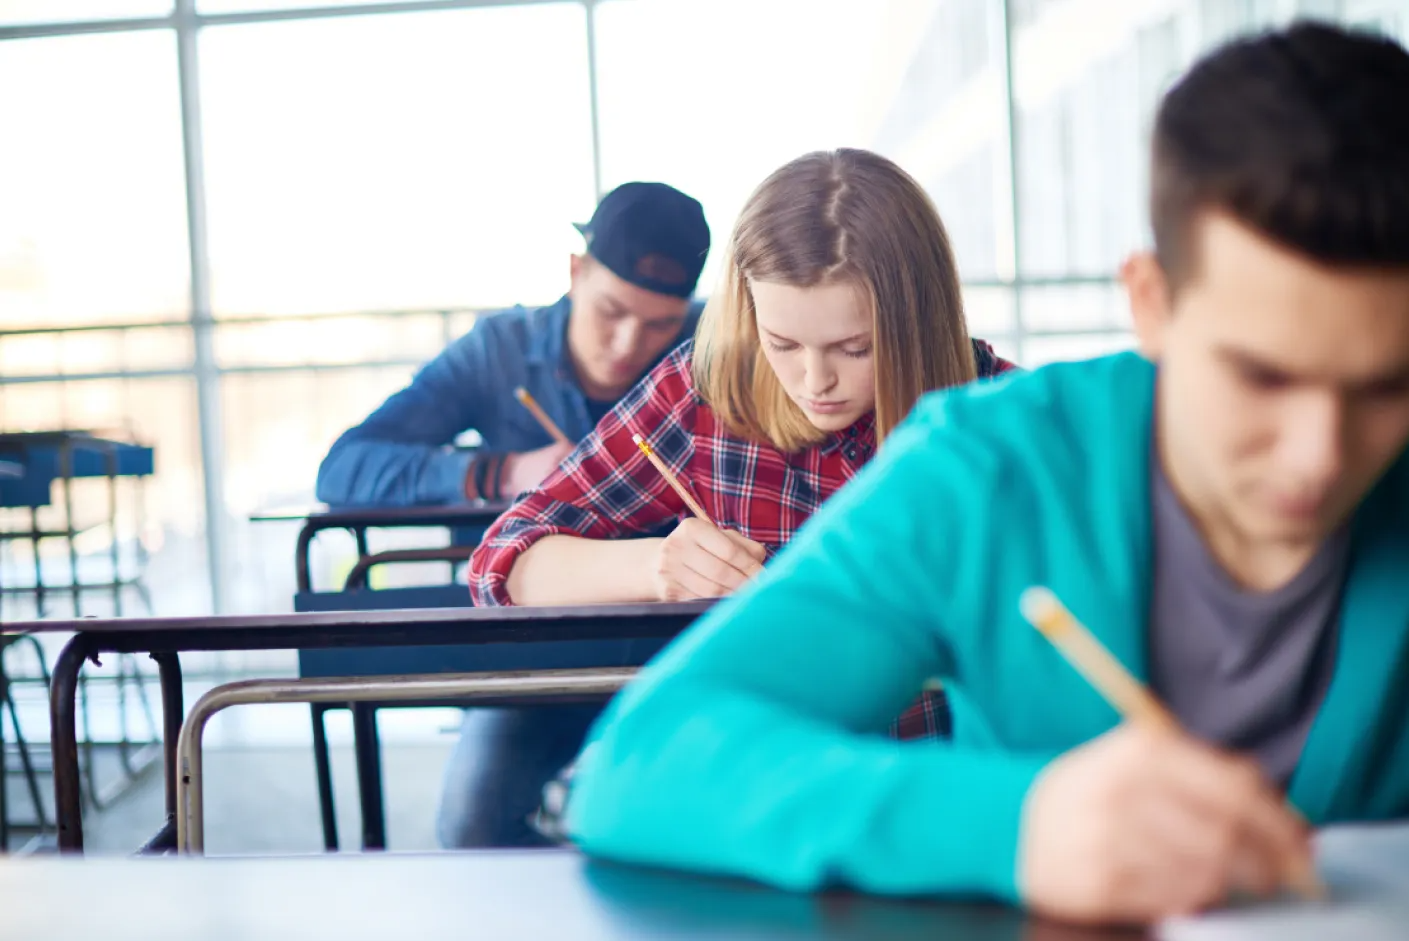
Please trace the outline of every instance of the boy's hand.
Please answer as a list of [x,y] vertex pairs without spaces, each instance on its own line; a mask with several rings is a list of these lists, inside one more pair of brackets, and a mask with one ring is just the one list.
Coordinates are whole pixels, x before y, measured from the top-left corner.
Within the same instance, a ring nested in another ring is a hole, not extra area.
[[1311,866],[1309,831],[1251,760],[1211,748],[1180,731],[1126,724],[1060,757],[1036,780],[1024,806],[1018,861],[1020,892],[1034,911],[1059,918],[1089,923],[1146,922],[1200,910],[1224,901],[1234,890],[1263,896],[1277,891],[1292,866]]

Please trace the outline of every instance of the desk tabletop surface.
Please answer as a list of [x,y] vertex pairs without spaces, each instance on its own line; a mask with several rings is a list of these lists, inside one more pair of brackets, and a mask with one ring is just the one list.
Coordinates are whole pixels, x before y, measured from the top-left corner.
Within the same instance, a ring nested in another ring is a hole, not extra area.
[[211,631],[240,632],[395,628],[408,629],[462,624],[471,631],[475,626],[575,626],[608,625],[625,621],[670,620],[692,620],[710,608],[713,601],[613,604],[549,607],[490,607],[418,608],[398,610],[369,610],[191,617],[155,617],[92,618],[4,623],[4,633],[65,633],[114,634]]
[[109,436],[109,434],[121,434],[121,432],[109,433],[91,430],[71,429],[73,430],[57,429],[53,430],[20,432],[0,432],[0,446],[34,446],[45,447],[67,443],[86,445],[140,447],[136,442],[121,437]]
[[402,507],[371,506],[363,507],[330,507],[322,505],[271,508],[255,512],[249,518],[251,522],[305,522],[328,528],[347,526],[387,527],[471,524],[493,521],[511,505],[506,501],[485,501],[481,500],[458,504]]
[[90,430],[78,429],[54,429],[50,430],[15,432],[0,432],[0,443],[44,443],[80,439],[91,439],[95,437],[94,432]]
[[572,851],[539,850],[428,855],[374,855],[222,860],[124,859],[87,860],[26,858],[0,861],[0,935],[9,941],[240,941],[462,941],[467,938],[584,941],[829,939],[869,941],[1092,941],[1141,935],[1081,930],[1032,921],[1012,910],[985,904],[897,902],[845,896],[799,897],[745,885],[588,862]]

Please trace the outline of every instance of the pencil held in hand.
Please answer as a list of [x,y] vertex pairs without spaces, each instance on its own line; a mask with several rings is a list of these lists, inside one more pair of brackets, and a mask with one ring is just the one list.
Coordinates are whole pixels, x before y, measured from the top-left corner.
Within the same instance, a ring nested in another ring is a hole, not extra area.
[[516,398],[533,416],[541,426],[556,442],[564,444],[571,444],[570,440],[540,406],[525,388],[519,387],[513,392]]
[[676,492],[695,516],[704,522],[713,524],[709,517],[690,493],[657,455],[640,434],[633,434],[632,440],[668,483]]
[[[1085,626],[1081,624],[1050,590],[1044,587],[1031,587],[1020,598],[1020,608],[1024,618],[1048,639],[1053,645],[1124,718],[1147,725],[1178,729],[1178,721],[1140,681],[1133,676]],[[1327,896],[1326,888],[1313,869],[1299,863],[1289,867],[1284,877],[1286,887],[1307,900],[1321,900]],[[1289,805],[1289,809],[1300,817],[1299,813]]]
[[1049,589],[1034,586],[1023,593],[1020,604],[1022,613],[1085,678],[1105,698],[1126,718],[1148,723],[1175,726],[1175,720],[1164,707],[1060,602]]

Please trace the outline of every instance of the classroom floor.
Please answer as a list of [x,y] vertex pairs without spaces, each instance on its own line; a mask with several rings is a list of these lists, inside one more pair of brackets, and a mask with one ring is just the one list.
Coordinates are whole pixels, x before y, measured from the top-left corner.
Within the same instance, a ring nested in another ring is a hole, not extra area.
[[[322,841],[308,708],[300,705],[239,707],[216,716],[207,729],[205,754],[207,855],[321,853]],[[444,767],[454,740],[460,712],[446,709],[392,710],[379,712],[388,843],[391,850],[412,851],[435,849],[434,822]],[[85,809],[85,850],[97,854],[130,854],[153,836],[164,818],[164,788],[159,763],[155,762],[98,813]],[[360,827],[348,712],[338,711],[327,714],[339,832],[342,848],[356,850],[360,845]],[[7,793],[12,821],[35,818],[27,783],[19,773],[11,739]],[[48,768],[47,750],[38,740],[46,738],[44,703],[32,693],[21,701],[21,717],[28,736],[40,746],[39,765]],[[113,738],[117,714],[110,690],[94,689],[93,728],[98,737]],[[112,790],[124,780],[115,749],[103,748],[96,753],[100,789]],[[52,814],[52,780],[46,772],[40,776],[41,797]],[[140,736],[146,720],[129,704],[128,728]],[[193,703],[209,684],[186,683],[186,703]],[[11,849],[25,848],[32,834],[19,831],[10,838]]]
[[[285,747],[257,749],[212,749],[206,753],[206,838],[208,855],[321,853],[322,843],[312,756],[308,749]],[[390,745],[383,750],[388,843],[393,851],[435,850],[434,815],[448,746],[420,745]],[[155,833],[163,818],[164,797],[160,769],[154,765],[101,813],[85,812],[85,845],[89,854],[129,855]],[[340,838],[345,849],[358,849],[360,831],[351,748],[333,748],[335,796]],[[8,792],[14,817],[31,817],[31,802],[22,778],[11,775]],[[102,776],[111,780],[117,772],[115,755],[101,760]],[[11,847],[17,849],[26,844],[27,834],[12,836]]]
[[[207,855],[317,853],[323,849],[311,750],[289,748],[213,750],[207,754],[206,825]],[[387,747],[382,754],[389,848],[395,850],[435,850],[434,817],[448,748],[404,745]],[[126,853],[149,837],[162,818],[163,792],[159,774],[153,773],[110,811],[99,815],[91,826],[88,839],[94,852]],[[332,754],[339,836],[344,849],[358,849],[360,829],[351,748],[337,748]]]

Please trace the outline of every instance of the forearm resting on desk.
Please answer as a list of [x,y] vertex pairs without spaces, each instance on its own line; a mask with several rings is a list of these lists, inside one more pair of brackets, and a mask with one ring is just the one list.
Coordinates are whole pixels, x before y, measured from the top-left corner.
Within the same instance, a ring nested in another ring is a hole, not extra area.
[[339,439],[319,468],[315,494],[320,501],[335,505],[366,505],[399,506],[456,502],[464,498],[464,482],[472,452],[455,450],[439,445],[373,440],[360,436],[360,429],[355,429]]
[[529,606],[553,606],[577,604],[657,601],[654,576],[662,538],[597,540],[565,535],[552,535],[539,540],[521,554],[510,571],[506,587],[513,604]]

